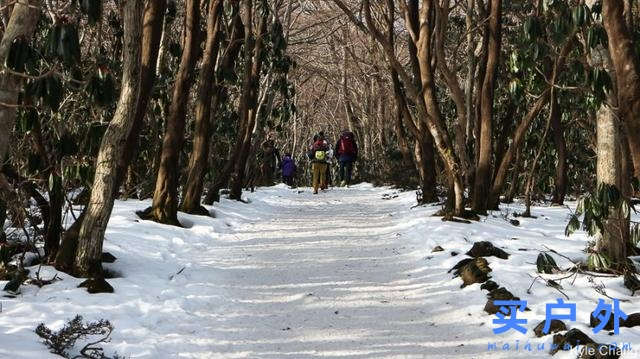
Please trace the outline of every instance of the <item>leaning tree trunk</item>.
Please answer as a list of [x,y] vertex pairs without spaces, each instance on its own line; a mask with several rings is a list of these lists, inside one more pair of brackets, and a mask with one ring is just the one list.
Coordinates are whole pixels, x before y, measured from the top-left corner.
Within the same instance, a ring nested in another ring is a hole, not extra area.
[[[23,78],[15,75],[6,71],[1,71],[0,77],[0,164],[4,162],[10,143],[10,137],[15,123],[17,106],[19,94],[22,88]],[[19,37],[29,40],[32,38],[38,22],[40,14],[41,1],[37,0],[15,2],[14,7],[0,43],[0,58],[3,64],[8,55],[12,42]]]
[[200,18],[199,0],[186,0],[185,28],[183,41],[184,47],[173,90],[173,96],[163,142],[161,160],[156,182],[152,206],[143,212],[141,216],[161,223],[180,226],[177,216],[178,206],[178,195],[177,191],[179,176],[179,157],[183,146],[187,107],[190,89],[193,83],[193,74],[197,59]]
[[77,251],[73,270],[74,274],[83,277],[98,276],[102,275],[101,257],[105,230],[113,207],[116,182],[114,174],[117,169],[119,159],[123,156],[124,145],[134,123],[137,99],[140,94],[141,50],[143,3],[135,0],[127,0],[123,2],[124,30],[124,53],[122,86],[116,111],[104,135],[96,163],[95,175],[90,198],[79,233]]
[[[166,4],[165,0],[148,2],[144,9],[142,36],[140,94],[151,94],[155,79],[158,51],[161,36],[163,31],[162,26]],[[122,183],[127,168],[136,151],[139,133],[143,122],[150,96],[138,96],[134,122],[127,138],[124,149],[118,163],[118,168],[116,172],[116,182],[113,187],[115,199],[117,197],[119,188]],[[61,242],[61,246],[55,259],[55,267],[62,271],[70,271],[73,263],[77,245],[79,230],[85,217],[84,210],[69,230],[65,231]]]
[[480,124],[479,155],[474,178],[474,190],[473,207],[474,211],[481,213],[486,213],[489,195],[489,189],[491,181],[491,166],[493,150],[492,140],[493,138],[493,115],[495,80],[496,82],[498,64],[500,59],[501,37],[501,22],[502,4],[501,0],[491,0],[490,5],[490,17],[488,21],[488,51],[485,75],[481,91]]
[[603,21],[608,37],[609,51],[615,72],[618,102],[621,106],[618,113],[626,127],[631,155],[633,160],[635,177],[640,179],[640,61],[635,49],[634,38],[625,17],[625,1],[619,0],[603,0]]

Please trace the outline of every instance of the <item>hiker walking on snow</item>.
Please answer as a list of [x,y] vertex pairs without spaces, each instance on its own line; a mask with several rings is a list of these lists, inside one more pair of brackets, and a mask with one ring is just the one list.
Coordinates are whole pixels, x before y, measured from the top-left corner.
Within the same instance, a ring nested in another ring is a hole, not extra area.
[[292,158],[290,153],[286,153],[281,162],[281,166],[283,181],[286,184],[292,187],[294,186],[294,178],[296,174],[297,167],[293,158]]
[[320,131],[317,137],[323,140],[328,149],[325,160],[327,162],[326,171],[326,179],[324,185],[321,189],[326,190],[332,182],[331,173],[331,165],[333,161],[334,156],[334,152],[332,146],[327,139],[326,135],[325,135],[324,131]]
[[327,153],[329,149],[328,143],[323,136],[314,136],[314,142],[311,149],[310,154],[312,165],[312,173],[314,194],[318,194],[319,188],[326,189],[326,171],[328,166],[327,159]]
[[335,149],[335,154],[339,162],[339,173],[341,182],[341,186],[346,186],[350,185],[352,177],[353,164],[357,159],[358,151],[353,132],[346,130],[344,130],[336,144]]

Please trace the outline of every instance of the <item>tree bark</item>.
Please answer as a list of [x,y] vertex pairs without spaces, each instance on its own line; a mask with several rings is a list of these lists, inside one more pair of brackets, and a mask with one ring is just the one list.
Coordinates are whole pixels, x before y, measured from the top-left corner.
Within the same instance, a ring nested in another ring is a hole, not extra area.
[[[6,220],[7,216],[7,210],[6,203],[3,198],[0,198],[0,244],[6,242],[6,234],[4,231],[4,224]],[[0,191],[2,191],[1,188]]]
[[460,163],[456,155],[445,126],[442,121],[442,117],[438,103],[435,94],[435,87],[434,72],[431,63],[432,63],[431,40],[434,24],[433,16],[434,6],[433,1],[425,0],[422,3],[419,13],[420,30],[416,46],[418,50],[418,58],[420,69],[420,76],[422,83],[422,92],[421,96],[426,109],[427,125],[433,137],[437,149],[445,165],[454,189],[454,197],[453,215],[458,216],[464,216],[464,188],[461,173],[461,168]]
[[511,172],[511,181],[505,195],[504,202],[507,203],[512,203],[518,191],[519,186],[520,182],[520,178],[522,163],[521,156],[522,148],[518,148],[516,152],[515,157],[513,161],[513,169]]
[[242,134],[240,142],[240,151],[231,176],[230,198],[236,200],[241,200],[242,190],[245,176],[247,160],[251,151],[252,136],[256,118],[256,109],[262,65],[263,39],[266,32],[267,20],[267,13],[265,10],[260,17],[255,35],[252,22],[253,20],[254,9],[252,0],[245,0],[244,4],[245,48],[245,77],[243,82],[242,91],[239,103],[239,116],[241,123],[246,125],[241,126]]
[[465,94],[460,85],[457,74],[449,68],[444,48],[445,44],[445,34],[448,29],[448,24],[450,0],[444,0],[441,5],[437,5],[436,8],[435,47],[435,51],[437,68],[442,76],[446,85],[450,92],[450,97],[455,103],[457,120],[453,125],[455,135],[454,140],[454,144],[461,166],[461,170],[466,182],[470,176],[469,170],[470,168],[470,159],[466,150],[467,110],[467,104],[465,100]]
[[[140,94],[137,99],[136,112],[133,125],[125,143],[125,147],[119,160],[116,175],[116,182],[113,188],[114,192],[113,197],[117,198],[119,189],[124,180],[127,168],[131,169],[130,164],[137,151],[138,138],[146,112],[156,75],[156,69],[159,65],[158,58],[158,50],[163,32],[164,15],[166,8],[166,0],[149,1],[144,9],[142,34]],[[68,230],[63,235],[58,253],[55,259],[55,265],[58,270],[65,271],[70,271],[74,260],[80,228],[85,217],[86,208]]]
[[73,270],[74,274],[83,277],[98,276],[102,275],[101,256],[105,230],[113,207],[116,182],[114,174],[118,166],[118,161],[122,157],[125,143],[133,125],[135,116],[137,99],[140,94],[141,56],[141,46],[143,5],[141,1],[127,0],[123,2],[124,30],[124,53],[122,87],[118,104],[114,116],[109,125],[103,138],[97,160],[91,195],[79,233],[77,250]]
[[608,37],[608,44],[610,56],[612,61],[616,79],[618,103],[624,105],[619,108],[619,115],[627,129],[629,145],[634,167],[634,176],[640,180],[640,115],[640,69],[640,61],[635,50],[633,35],[625,17],[625,1],[619,0],[603,0],[603,21]]
[[480,125],[479,156],[475,176],[473,206],[474,211],[481,213],[486,213],[488,202],[491,179],[491,166],[493,151],[492,139],[493,135],[493,116],[494,94],[495,84],[497,76],[497,68],[500,60],[501,34],[502,0],[491,0],[490,5],[488,27],[488,51],[486,69],[481,92]]
[[152,207],[139,214],[143,217],[165,224],[180,226],[177,216],[178,206],[178,189],[180,153],[183,147],[187,107],[191,87],[193,83],[193,76],[196,63],[199,44],[200,10],[200,0],[186,0],[185,28],[183,40],[183,50],[180,63],[173,90],[173,94],[162,147],[162,154],[153,197]]
[[433,147],[433,141],[431,135],[426,131],[426,135],[415,141],[415,152],[414,152],[416,164],[421,181],[420,185],[422,192],[422,204],[437,202],[438,198],[436,191],[436,185],[437,185],[435,169],[435,161]]
[[136,106],[136,112],[132,129],[127,139],[123,155],[118,164],[118,169],[116,173],[117,179],[115,190],[116,194],[123,182],[127,169],[137,152],[139,136],[142,129],[148,106],[150,95],[153,91],[158,63],[158,56],[161,38],[162,38],[164,14],[166,9],[166,0],[157,0],[155,1],[148,1],[144,10],[142,40],[141,77],[141,88],[140,93],[145,95],[139,96]]
[[550,103],[551,108],[550,111],[553,115],[551,118],[551,126],[553,134],[553,139],[557,156],[557,160],[555,172],[555,186],[552,201],[553,204],[563,205],[567,189],[567,154],[566,143],[564,135],[564,128],[562,124],[562,117],[557,98]]
[[[391,76],[394,96],[396,101],[397,113],[397,123],[399,142],[405,160],[410,156],[407,141],[404,137],[403,122],[415,139],[414,148],[412,159],[420,177],[420,185],[422,192],[422,203],[430,203],[438,201],[436,190],[437,183],[436,179],[435,162],[433,143],[433,138],[426,127],[409,109],[408,101],[397,71],[391,65],[389,69]],[[395,11],[393,0],[387,0],[387,7],[389,14],[387,17],[387,30],[388,42],[394,49],[395,39],[394,25]],[[408,39],[408,45],[413,59],[417,53],[417,49],[412,41]],[[414,74],[419,75],[419,66],[416,62],[413,68]]]
[[[607,184],[615,187],[621,191],[622,177],[621,159],[619,155],[620,151],[620,133],[619,124],[612,109],[607,105],[603,105],[598,112],[596,120],[597,132],[597,177],[598,185]],[[609,218],[604,225],[605,229],[598,240],[596,246],[596,250],[601,253],[605,253],[616,268],[623,267],[626,263],[629,219],[624,217],[620,210],[610,210]]]
[[[16,116],[16,106],[18,103],[19,92],[21,91],[23,83],[23,78],[3,70],[0,74],[0,113],[0,165],[4,162],[10,143],[10,138],[14,127]],[[13,40],[19,37],[26,39],[31,39],[35,31],[40,15],[41,2],[38,0],[18,1],[13,7],[12,13],[4,33],[0,42],[0,58],[3,64],[8,54]]]
[[219,51],[222,32],[222,13],[224,4],[224,0],[214,0],[209,6],[207,22],[207,36],[200,76],[200,87],[198,91],[198,96],[195,108],[195,123],[193,149],[189,160],[187,180],[184,187],[183,196],[182,210],[188,213],[208,215],[208,211],[200,204],[203,190],[204,178],[207,166],[210,144],[210,134],[211,121],[210,117],[212,101],[211,97],[215,75],[215,66]]
[[[476,59],[474,53],[475,46],[473,30],[473,16],[475,0],[467,0],[467,6],[465,18],[465,22],[467,34],[467,71],[467,77],[465,85],[465,105],[467,116],[465,133],[467,144],[471,143],[475,119],[473,111],[474,77],[475,78]],[[469,174],[473,173],[475,170],[469,167]],[[469,161],[469,165],[475,167],[472,163],[470,158]],[[467,177],[467,181],[471,180]]]
[[62,179],[56,170],[52,170],[50,175],[52,176],[54,185],[49,187],[49,209],[50,215],[45,234],[45,255],[48,261],[53,261],[56,257],[60,244],[61,236],[63,228],[62,225],[62,212],[64,204],[64,189],[62,185]]

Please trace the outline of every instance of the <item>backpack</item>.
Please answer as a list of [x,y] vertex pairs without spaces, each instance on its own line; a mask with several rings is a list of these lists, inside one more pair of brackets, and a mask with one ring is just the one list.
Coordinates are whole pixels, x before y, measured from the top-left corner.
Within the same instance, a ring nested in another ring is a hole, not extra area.
[[319,140],[314,143],[313,147],[314,155],[315,160],[322,161],[324,161],[326,158],[327,145],[325,141],[323,140]]
[[313,145],[313,149],[316,151],[326,151],[328,147],[328,146],[325,140],[317,140]]
[[339,154],[354,155],[356,154],[356,147],[355,145],[353,133],[349,132],[341,134],[339,149]]

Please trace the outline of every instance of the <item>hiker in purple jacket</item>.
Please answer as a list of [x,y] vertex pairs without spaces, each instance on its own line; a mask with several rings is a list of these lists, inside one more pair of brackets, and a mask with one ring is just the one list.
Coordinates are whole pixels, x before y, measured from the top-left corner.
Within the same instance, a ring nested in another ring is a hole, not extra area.
[[286,185],[293,186],[294,184],[294,178],[296,174],[297,167],[290,153],[286,153],[281,162],[283,181]]

